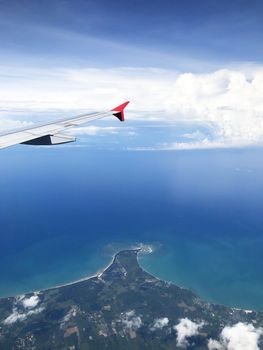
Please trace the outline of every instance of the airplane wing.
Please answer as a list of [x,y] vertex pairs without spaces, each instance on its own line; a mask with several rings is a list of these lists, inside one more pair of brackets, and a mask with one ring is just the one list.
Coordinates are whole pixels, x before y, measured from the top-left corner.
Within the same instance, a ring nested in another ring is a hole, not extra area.
[[42,145],[53,145],[65,143],[72,142],[76,140],[76,138],[68,135],[59,134],[65,130],[65,129],[80,125],[97,119],[101,119],[110,115],[114,115],[116,117],[122,122],[124,121],[124,109],[130,101],[128,101],[112,109],[107,111],[80,115],[56,121],[52,123],[49,123],[38,126],[34,126],[26,129],[15,131],[0,135],[0,148],[5,148],[14,145],[19,144]]

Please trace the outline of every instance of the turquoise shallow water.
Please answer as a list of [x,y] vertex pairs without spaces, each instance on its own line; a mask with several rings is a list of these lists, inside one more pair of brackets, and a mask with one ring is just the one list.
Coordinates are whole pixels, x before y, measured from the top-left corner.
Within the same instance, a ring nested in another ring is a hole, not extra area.
[[149,244],[157,248],[153,254],[141,256],[140,261],[147,270],[162,278],[192,289],[208,300],[232,306],[263,310],[263,276],[262,272],[263,230],[263,181],[262,150],[253,149],[243,150],[168,152],[90,151],[85,148],[57,148],[51,149],[19,148],[3,150],[0,155],[1,166],[0,183],[1,192],[0,207],[1,268],[0,279],[0,296],[6,296],[69,282],[94,273],[105,266],[111,259],[113,253],[120,249],[140,243]]
[[[262,248],[262,242],[245,240],[237,244],[229,241],[225,242],[216,241],[212,243],[208,240],[207,242],[189,241],[179,243],[176,248],[175,242],[167,242],[167,245],[161,248],[150,256],[143,256],[140,260],[145,269],[150,272],[165,280],[175,282],[177,285],[190,288],[206,300],[226,305],[248,309],[258,309],[262,310],[262,297],[263,283],[261,279],[262,264],[259,260],[260,252]],[[260,246],[257,250],[255,257],[255,251],[254,244]]]

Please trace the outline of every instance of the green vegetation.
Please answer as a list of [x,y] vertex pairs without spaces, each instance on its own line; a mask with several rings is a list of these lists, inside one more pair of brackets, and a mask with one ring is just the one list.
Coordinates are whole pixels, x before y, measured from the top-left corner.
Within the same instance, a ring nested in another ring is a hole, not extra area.
[[[160,280],[146,272],[139,266],[137,259],[138,250],[129,250],[120,252],[116,255],[113,262],[101,275],[73,284],[14,298],[0,298],[0,350],[23,349],[29,350],[74,349],[88,350],[109,349],[141,350],[146,349],[178,349],[177,332],[173,327],[183,318],[187,318],[195,322],[204,322],[201,331],[188,339],[188,349],[207,349],[207,342],[209,338],[218,339],[223,327],[241,322],[252,323],[258,327],[263,326],[263,313],[247,312],[207,303],[203,301],[190,291]],[[162,327],[154,326],[156,319],[168,318],[169,322]]]

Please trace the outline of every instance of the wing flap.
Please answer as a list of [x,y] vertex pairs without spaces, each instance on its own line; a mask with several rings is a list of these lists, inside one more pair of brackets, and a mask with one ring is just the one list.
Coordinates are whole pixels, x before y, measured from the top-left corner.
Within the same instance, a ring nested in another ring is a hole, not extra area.
[[76,141],[76,138],[68,135],[56,134],[54,135],[47,135],[38,137],[32,140],[27,141],[22,143],[22,144],[35,145],[55,145],[73,142]]

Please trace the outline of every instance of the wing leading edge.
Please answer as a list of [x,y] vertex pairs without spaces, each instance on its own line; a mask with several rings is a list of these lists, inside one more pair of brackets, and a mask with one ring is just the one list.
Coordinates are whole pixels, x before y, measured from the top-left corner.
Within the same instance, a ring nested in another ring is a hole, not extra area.
[[65,143],[72,142],[77,139],[68,135],[59,134],[63,131],[69,128],[77,126],[94,120],[101,119],[110,115],[114,115],[116,117],[122,122],[124,121],[124,108],[128,105],[129,101],[128,101],[108,111],[94,113],[88,114],[84,114],[69,118],[33,127],[26,129],[15,131],[0,135],[0,148],[4,148],[18,144],[43,145],[55,145]]

